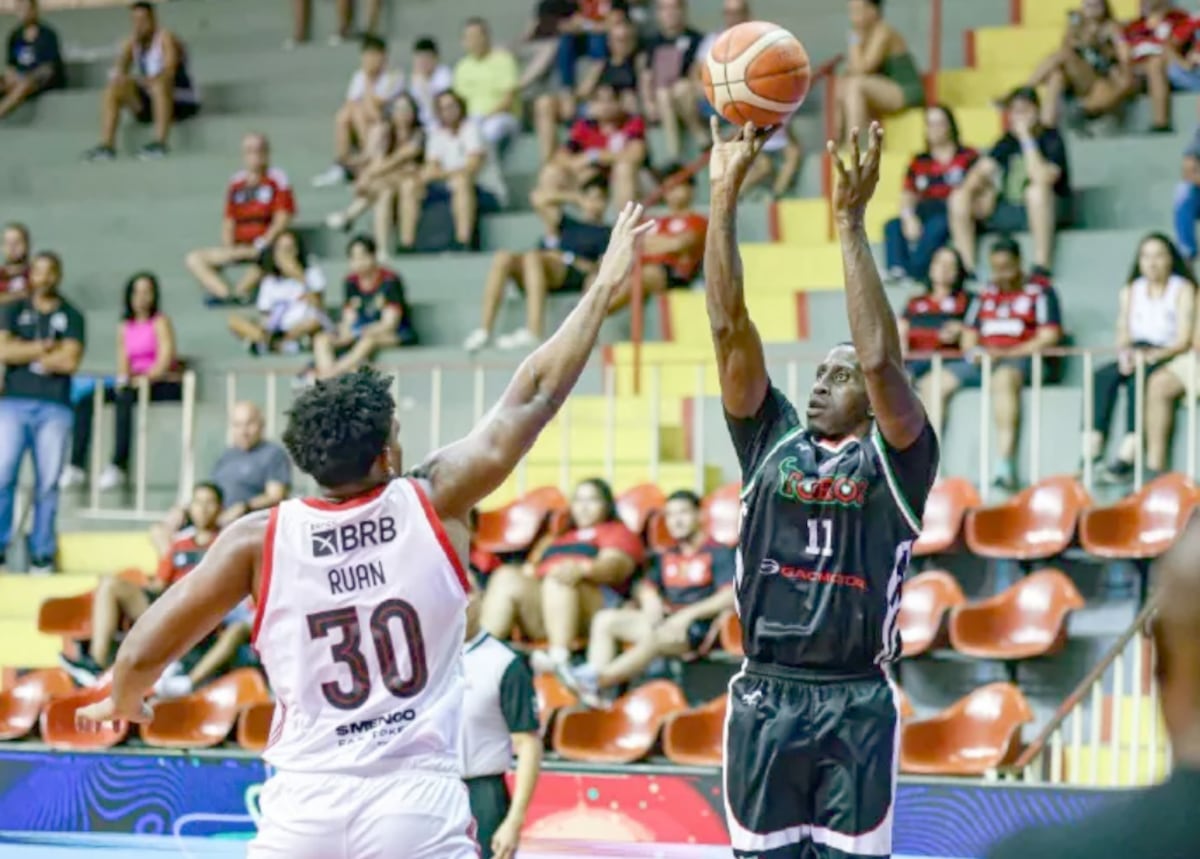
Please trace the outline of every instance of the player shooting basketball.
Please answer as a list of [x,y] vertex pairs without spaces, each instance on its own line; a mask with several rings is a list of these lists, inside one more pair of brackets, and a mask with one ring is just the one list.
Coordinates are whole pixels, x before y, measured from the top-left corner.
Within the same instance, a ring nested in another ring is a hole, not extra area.
[[761,340],[747,310],[735,226],[738,191],[764,139],[751,124],[723,142],[713,120],[712,199],[705,262],[707,302],[727,423],[742,470],[742,505],[736,590],[747,662],[730,684],[724,770],[727,819],[735,856],[777,859],[890,856],[899,715],[884,667],[901,653],[897,620],[902,582],[938,461],[937,438],[905,374],[894,315],[883,289],[864,228],[865,209],[878,183],[882,129],[872,123],[866,155],[853,143],[848,166],[830,149],[838,177],[832,203],[843,253],[846,301],[853,344],[835,345],[818,367],[802,422],[792,404],[771,384]]

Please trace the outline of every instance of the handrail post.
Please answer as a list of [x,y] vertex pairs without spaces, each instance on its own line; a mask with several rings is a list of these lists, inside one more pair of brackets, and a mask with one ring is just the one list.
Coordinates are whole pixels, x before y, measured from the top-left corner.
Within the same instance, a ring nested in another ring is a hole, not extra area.
[[1082,415],[1082,478],[1084,487],[1089,493],[1093,490],[1094,470],[1094,459],[1088,445],[1093,431],[1094,417],[1094,365],[1093,354],[1091,350],[1083,352]]
[[[931,366],[929,372],[932,379],[932,402],[925,405],[930,411],[930,420],[939,438],[939,443],[944,443],[942,438],[945,418],[944,414],[943,381],[943,371],[944,361],[941,353],[937,352],[932,354]],[[943,458],[939,457],[937,477],[940,477],[943,466]]]
[[[611,486],[616,480],[617,415],[615,381],[615,369],[611,364],[607,364],[602,367],[605,404],[605,459],[604,463],[605,477]],[[656,446],[656,440],[651,438],[651,447]]]
[[93,410],[91,420],[91,444],[89,486],[89,502],[92,510],[100,510],[100,497],[99,476],[102,469],[102,460],[103,410],[105,399],[105,384],[103,378],[96,378],[95,386],[90,395],[93,399]]
[[443,372],[441,364],[434,366],[430,372],[430,436],[429,447],[430,451],[437,450],[440,446],[443,388]]
[[571,442],[570,436],[571,428],[571,410],[572,400],[568,398],[563,404],[559,412],[560,440],[560,455],[559,488],[565,495],[569,495],[571,488],[570,462]]
[[191,497],[195,482],[195,425],[196,379],[195,371],[189,369],[183,373],[182,386],[181,434],[182,453],[180,475],[180,493],[179,502]]
[[146,512],[148,440],[148,425],[151,387],[148,379],[144,376],[138,376],[137,381],[138,388],[136,430],[135,489],[135,509],[138,514]]
[[478,426],[482,421],[485,412],[486,384],[486,378],[482,365],[476,365],[473,372],[473,417],[472,426]]
[[655,363],[650,366],[650,416],[651,438],[655,442],[652,447],[649,468],[649,477],[652,483],[658,485],[660,476],[662,424],[662,368],[659,363]]
[[635,260],[631,280],[631,330],[632,352],[632,389],[635,397],[641,394],[642,346],[644,335],[644,309],[643,305],[644,297],[643,266],[640,253]]
[[1135,421],[1134,434],[1135,438],[1134,459],[1134,492],[1140,490],[1144,480],[1144,441],[1145,423],[1144,419],[1146,374],[1145,353],[1139,349],[1134,351],[1135,371],[1135,383],[1133,392],[1135,408]]
[[992,381],[992,356],[984,351],[981,358],[981,391],[979,411],[979,462],[980,476],[979,483],[981,500],[986,503],[988,499],[991,481],[989,474],[990,462],[989,451],[991,422],[992,418],[990,406]]
[[705,366],[702,362],[696,365],[696,389],[693,410],[693,435],[694,491],[702,497],[706,493],[705,478],[704,452],[705,434],[704,425],[705,403]]
[[799,402],[799,370],[797,361],[793,359],[788,361],[786,366],[787,396],[789,402],[794,404]]
[[264,409],[265,413],[264,428],[267,438],[277,439],[278,385],[278,376],[276,371],[272,370],[267,373],[265,380],[265,400]]
[[237,400],[237,374],[233,371],[226,372],[226,425],[230,422]]
[[1033,356],[1031,367],[1031,414],[1030,423],[1031,427],[1030,436],[1030,467],[1029,480],[1030,484],[1035,484],[1040,478],[1040,465],[1041,401],[1043,382],[1043,354],[1039,352]]

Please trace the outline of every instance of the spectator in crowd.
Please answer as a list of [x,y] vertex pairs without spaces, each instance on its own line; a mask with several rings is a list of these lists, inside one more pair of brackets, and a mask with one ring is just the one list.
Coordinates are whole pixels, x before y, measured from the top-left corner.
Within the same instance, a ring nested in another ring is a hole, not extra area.
[[507,203],[507,191],[494,149],[484,138],[476,121],[467,117],[465,101],[455,91],[445,91],[437,97],[439,123],[430,131],[426,148],[424,172],[419,176],[407,174],[401,183],[399,195],[398,226],[401,253],[414,249],[422,205],[449,204],[454,230],[453,250],[466,250],[475,245],[479,215],[498,212]]
[[[312,7],[313,0],[292,0],[293,18],[293,35],[285,43],[285,48],[292,48],[309,41],[311,33]],[[353,37],[356,0],[336,0],[336,32],[329,37],[330,44],[337,45]],[[378,33],[384,0],[366,0],[366,24],[364,32],[368,34]]]
[[1192,140],[1184,153],[1182,168],[1182,180],[1176,191],[1174,203],[1174,220],[1176,240],[1181,251],[1190,264],[1194,264],[1197,258],[1197,237],[1196,224],[1200,217],[1200,126],[1194,133]]
[[262,262],[263,276],[258,288],[256,299],[257,316],[231,315],[228,322],[231,332],[247,345],[252,355],[263,355],[273,351],[291,354],[298,353],[311,336],[321,330],[324,317],[322,300],[326,284],[324,272],[310,260],[302,239],[295,231],[289,229],[282,233],[264,255]]
[[950,227],[947,201],[952,193],[961,186],[979,157],[978,151],[961,144],[956,118],[950,109],[941,104],[926,109],[926,150],[912,158],[907,171],[901,195],[901,214],[885,224],[886,261],[888,276],[897,280],[908,278],[921,281],[928,273],[934,253],[948,242]]
[[710,540],[702,527],[699,496],[683,489],[668,497],[664,511],[665,525],[674,545],[652,557],[648,570],[633,586],[637,605],[601,609],[593,618],[588,639],[587,662],[574,668],[559,662],[559,676],[588,706],[601,706],[601,693],[637,679],[656,658],[708,653],[717,640],[718,618],[734,609],[735,550]]
[[1048,275],[1052,267],[1056,229],[1070,223],[1072,211],[1071,187],[1065,143],[1057,130],[1040,125],[1038,93],[1030,88],[1020,88],[1010,94],[1006,101],[1009,128],[988,153],[978,160],[961,186],[952,192],[948,200],[951,236],[969,271],[974,271],[976,262],[976,240],[979,230],[1006,233],[1032,231],[1034,246],[1035,272]]
[[388,67],[387,43],[381,38],[370,34],[362,38],[360,67],[354,74],[346,92],[345,101],[334,117],[334,161],[332,165],[312,179],[314,187],[334,186],[351,180],[368,160],[368,143],[376,128],[386,123],[393,104],[404,91],[403,75],[397,70]]
[[9,114],[22,104],[47,90],[62,87],[65,82],[65,69],[57,32],[40,20],[37,0],[18,0],[16,11],[20,22],[9,34],[5,59],[5,68],[0,78],[0,119]]
[[85,154],[87,160],[106,161],[115,158],[115,141],[121,110],[129,111],[139,123],[154,123],[154,140],[140,149],[138,157],[154,159],[166,156],[169,135],[174,122],[188,119],[199,111],[200,101],[189,67],[186,47],[175,34],[159,26],[153,2],[138,2],[131,5],[132,34],[122,47],[101,101],[101,126],[100,143]]
[[909,299],[898,321],[901,345],[906,357],[906,366],[928,408],[939,394],[932,389],[932,353],[941,353],[944,359],[961,357],[961,344],[965,319],[973,297],[965,288],[966,272],[958,253],[952,247],[942,247],[935,252],[927,274],[927,290]]
[[[224,527],[247,513],[271,508],[288,496],[292,479],[292,468],[286,452],[279,444],[263,439],[264,423],[262,414],[256,403],[241,401],[234,404],[229,417],[229,445],[218,458],[209,475],[209,481],[219,487],[224,506],[218,519],[218,526]],[[177,506],[167,513],[163,521],[152,526],[149,534],[160,556],[168,553],[173,534],[190,524],[186,509]]]
[[320,332],[314,337],[315,378],[324,379],[352,371],[372,360],[379,350],[416,344],[417,339],[406,300],[403,281],[397,273],[379,264],[377,245],[367,236],[358,236],[351,240],[347,250],[350,272],[344,283],[345,296],[336,330]]
[[29,282],[29,269],[30,235],[28,227],[19,222],[9,222],[0,233],[0,306],[23,299],[27,293]]
[[781,127],[765,141],[758,157],[753,162],[741,187],[740,198],[748,198],[760,193],[759,189],[764,189],[771,199],[780,199],[790,190],[800,169],[803,158],[803,147],[791,124],[787,123]]
[[[140,272],[133,275],[125,284],[122,316],[117,328],[117,374],[111,384],[105,384],[105,400],[114,403],[114,447],[111,461],[98,477],[98,489],[108,491],[126,484],[132,442],[133,412],[140,395],[139,384],[146,380],[150,402],[173,402],[181,399],[181,371],[172,321],[160,308],[161,294],[157,276],[148,272]],[[92,440],[94,397],[88,390],[75,393],[73,442],[70,463],[64,471],[60,483],[60,488],[70,488],[86,482],[86,468]]]
[[523,37],[517,53],[523,67],[518,89],[523,92],[548,79],[554,66],[558,50],[558,43],[564,29],[569,26],[577,6],[575,0],[538,0],[535,7],[534,14]]
[[688,24],[686,0],[656,0],[657,28],[643,48],[641,56],[641,83],[643,112],[650,123],[660,123],[664,133],[666,151],[669,158],[678,159],[682,153],[681,126],[694,140],[705,141],[707,137],[691,81],[697,67],[698,52],[704,36]]
[[348,207],[331,213],[325,223],[332,230],[349,230],[368,208],[375,206],[375,241],[380,248],[390,247],[392,227],[395,221],[396,200],[405,181],[419,181],[427,142],[425,131],[419,119],[419,108],[414,98],[406,92],[398,98],[392,108],[390,122],[378,128],[370,145],[370,157],[354,182],[354,196]]
[[1036,275],[1028,279],[1022,270],[1020,248],[1012,238],[1002,237],[992,245],[989,258],[992,280],[973,300],[965,319],[960,344],[965,357],[961,361],[949,362],[943,367],[939,387],[934,387],[930,378],[926,391],[940,390],[943,398],[942,415],[946,415],[945,402],[958,388],[980,386],[982,378],[982,356],[985,352],[992,357],[991,393],[997,455],[993,485],[1007,491],[1015,491],[1018,481],[1016,458],[1022,387],[1031,380],[1034,357],[1040,351],[1057,345],[1062,337],[1061,317],[1057,293],[1047,279]]
[[32,457],[36,478],[33,501],[33,520],[28,542],[29,570],[39,574],[53,571],[57,547],[56,522],[59,499],[59,480],[65,463],[72,424],[71,378],[79,366],[85,347],[85,317],[58,293],[63,273],[60,259],[53,252],[40,252],[31,260],[29,297],[7,305],[0,334],[0,362],[4,367],[3,389],[0,393],[0,568],[3,564],[13,535],[13,514],[21,460],[27,451]]
[[836,84],[843,134],[848,141],[853,128],[865,132],[872,118],[881,119],[924,104],[925,93],[921,73],[903,36],[883,18],[883,0],[849,0],[850,37],[845,71]]
[[[551,291],[585,291],[607,246],[610,229],[604,222],[609,200],[606,185],[602,177],[594,176],[577,192],[534,191],[532,202],[548,233],[539,248],[525,253],[498,251],[494,257],[483,294],[481,326],[469,335],[463,345],[467,351],[474,352],[484,347],[490,340],[507,283],[512,280],[524,291],[526,300],[526,326],[499,338],[497,345],[503,349],[527,348],[539,342],[543,331],[546,295]],[[568,214],[563,210],[570,205],[578,211],[578,216]]]
[[417,39],[413,44],[411,69],[406,85],[407,92],[414,99],[417,106],[420,123],[427,128],[433,127],[437,121],[435,101],[438,94],[453,88],[453,71],[440,60],[438,43],[432,38],[425,36]]
[[611,189],[614,203],[621,206],[637,197],[637,185],[640,172],[646,164],[647,152],[644,121],[641,117],[626,113],[613,86],[602,84],[593,93],[589,107],[590,118],[580,118],[572,126],[568,140],[543,167],[538,178],[537,189],[545,194],[577,189],[596,176],[605,176]]
[[610,26],[617,21],[627,21],[628,3],[623,0],[577,0],[573,4],[573,14],[561,24],[557,60],[558,77],[564,90],[569,93],[576,88],[578,60],[584,57],[600,63],[607,58],[611,43],[607,38]]
[[692,74],[695,96],[701,106],[702,112],[706,115],[715,115],[715,112],[708,103],[701,78],[701,70],[707,60],[716,41],[724,31],[751,20],[749,0],[722,0],[722,15],[723,27],[706,35],[697,50],[697,61],[692,68]]
[[466,55],[454,66],[453,89],[465,102],[467,115],[478,122],[483,138],[490,146],[498,147],[519,130],[519,123],[516,112],[519,81],[519,69],[515,58],[509,51],[493,46],[488,24],[484,19],[476,17],[466,21],[463,33],[463,45]]
[[1029,79],[1027,86],[1035,89],[1044,85],[1047,92],[1041,108],[1041,124],[1048,128],[1058,128],[1060,107],[1065,96],[1077,100],[1081,120],[1091,120],[1113,112],[1125,101],[1133,83],[1128,46],[1124,39],[1121,25],[1112,15],[1109,0],[1083,0],[1079,9],[1071,12],[1068,17],[1068,25],[1059,48],[1042,61]]
[[548,640],[548,651],[535,651],[531,656],[534,669],[542,674],[568,664],[571,642],[587,633],[594,615],[603,607],[613,607],[627,601],[630,592],[629,581],[644,558],[641,542],[620,520],[610,486],[602,479],[592,478],[577,485],[571,503],[568,530],[522,565],[505,565],[493,573],[483,600],[480,625],[495,637],[506,641],[516,627],[530,640]]
[[[188,269],[206,291],[206,301],[211,304],[223,304],[231,299],[244,300],[251,294],[263,274],[258,259],[291,224],[297,210],[292,189],[286,173],[270,165],[270,145],[265,135],[253,132],[242,139],[243,169],[234,174],[227,189],[221,232],[221,246],[190,251],[184,261]],[[247,269],[233,290],[219,271],[233,265],[246,265]]]
[[1132,91],[1148,91],[1151,105],[1151,132],[1163,133],[1172,131],[1171,88],[1174,82],[1180,89],[1200,89],[1200,78],[1194,70],[1195,57],[1193,53],[1196,26],[1188,12],[1172,7],[1172,0],[1143,0],[1141,17],[1127,25],[1124,34],[1133,68]]
[[499,556],[478,546],[476,540],[479,523],[479,510],[475,508],[470,512],[468,523],[471,538],[468,564],[477,588],[477,592],[480,596],[490,574],[502,565],[502,561]]
[[1120,289],[1116,329],[1118,360],[1101,366],[1096,372],[1093,388],[1093,423],[1086,436],[1084,455],[1095,462],[1102,457],[1119,389],[1125,389],[1125,431],[1117,456],[1099,476],[1118,482],[1132,477],[1138,441],[1136,434],[1136,353],[1142,354],[1146,379],[1190,348],[1194,323],[1196,283],[1187,263],[1167,236],[1152,232],[1142,240],[1126,284]]

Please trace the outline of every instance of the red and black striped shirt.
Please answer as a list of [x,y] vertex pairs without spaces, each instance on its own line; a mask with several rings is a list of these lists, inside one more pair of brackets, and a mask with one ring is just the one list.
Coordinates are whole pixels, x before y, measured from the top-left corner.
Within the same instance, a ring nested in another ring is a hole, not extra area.
[[1197,32],[1197,21],[1188,12],[1173,8],[1168,10],[1160,16],[1147,16],[1139,18],[1127,25],[1124,31],[1124,37],[1129,46],[1132,61],[1136,63],[1162,53],[1167,44],[1172,44],[1180,54],[1186,56],[1191,49]]
[[915,156],[909,166],[903,184],[904,190],[917,195],[921,201],[930,200],[946,200],[954,189],[961,185],[969,171],[979,158],[979,153],[970,147],[960,147],[953,157],[947,162],[940,161],[929,152],[924,152]]
[[956,293],[940,298],[928,294],[917,296],[909,300],[902,315],[908,324],[907,348],[910,353],[951,352],[958,350],[941,342],[939,335],[941,329],[947,322],[962,322],[966,316],[973,296],[963,289]]
[[1021,290],[1002,291],[994,284],[988,284],[972,303],[963,324],[977,332],[980,346],[984,348],[1009,348],[1030,341],[1040,328],[1061,328],[1061,313],[1056,291],[1046,279],[1034,277]]

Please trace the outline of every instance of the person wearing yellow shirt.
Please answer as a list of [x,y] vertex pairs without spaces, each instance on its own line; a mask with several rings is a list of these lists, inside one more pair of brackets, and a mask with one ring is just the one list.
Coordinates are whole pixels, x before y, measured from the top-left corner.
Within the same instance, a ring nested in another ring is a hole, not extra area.
[[518,131],[519,123],[515,112],[519,80],[519,69],[515,57],[506,50],[493,47],[487,21],[474,16],[464,24],[463,45],[466,55],[455,65],[453,89],[466,101],[469,116],[476,120],[488,145],[497,146]]

